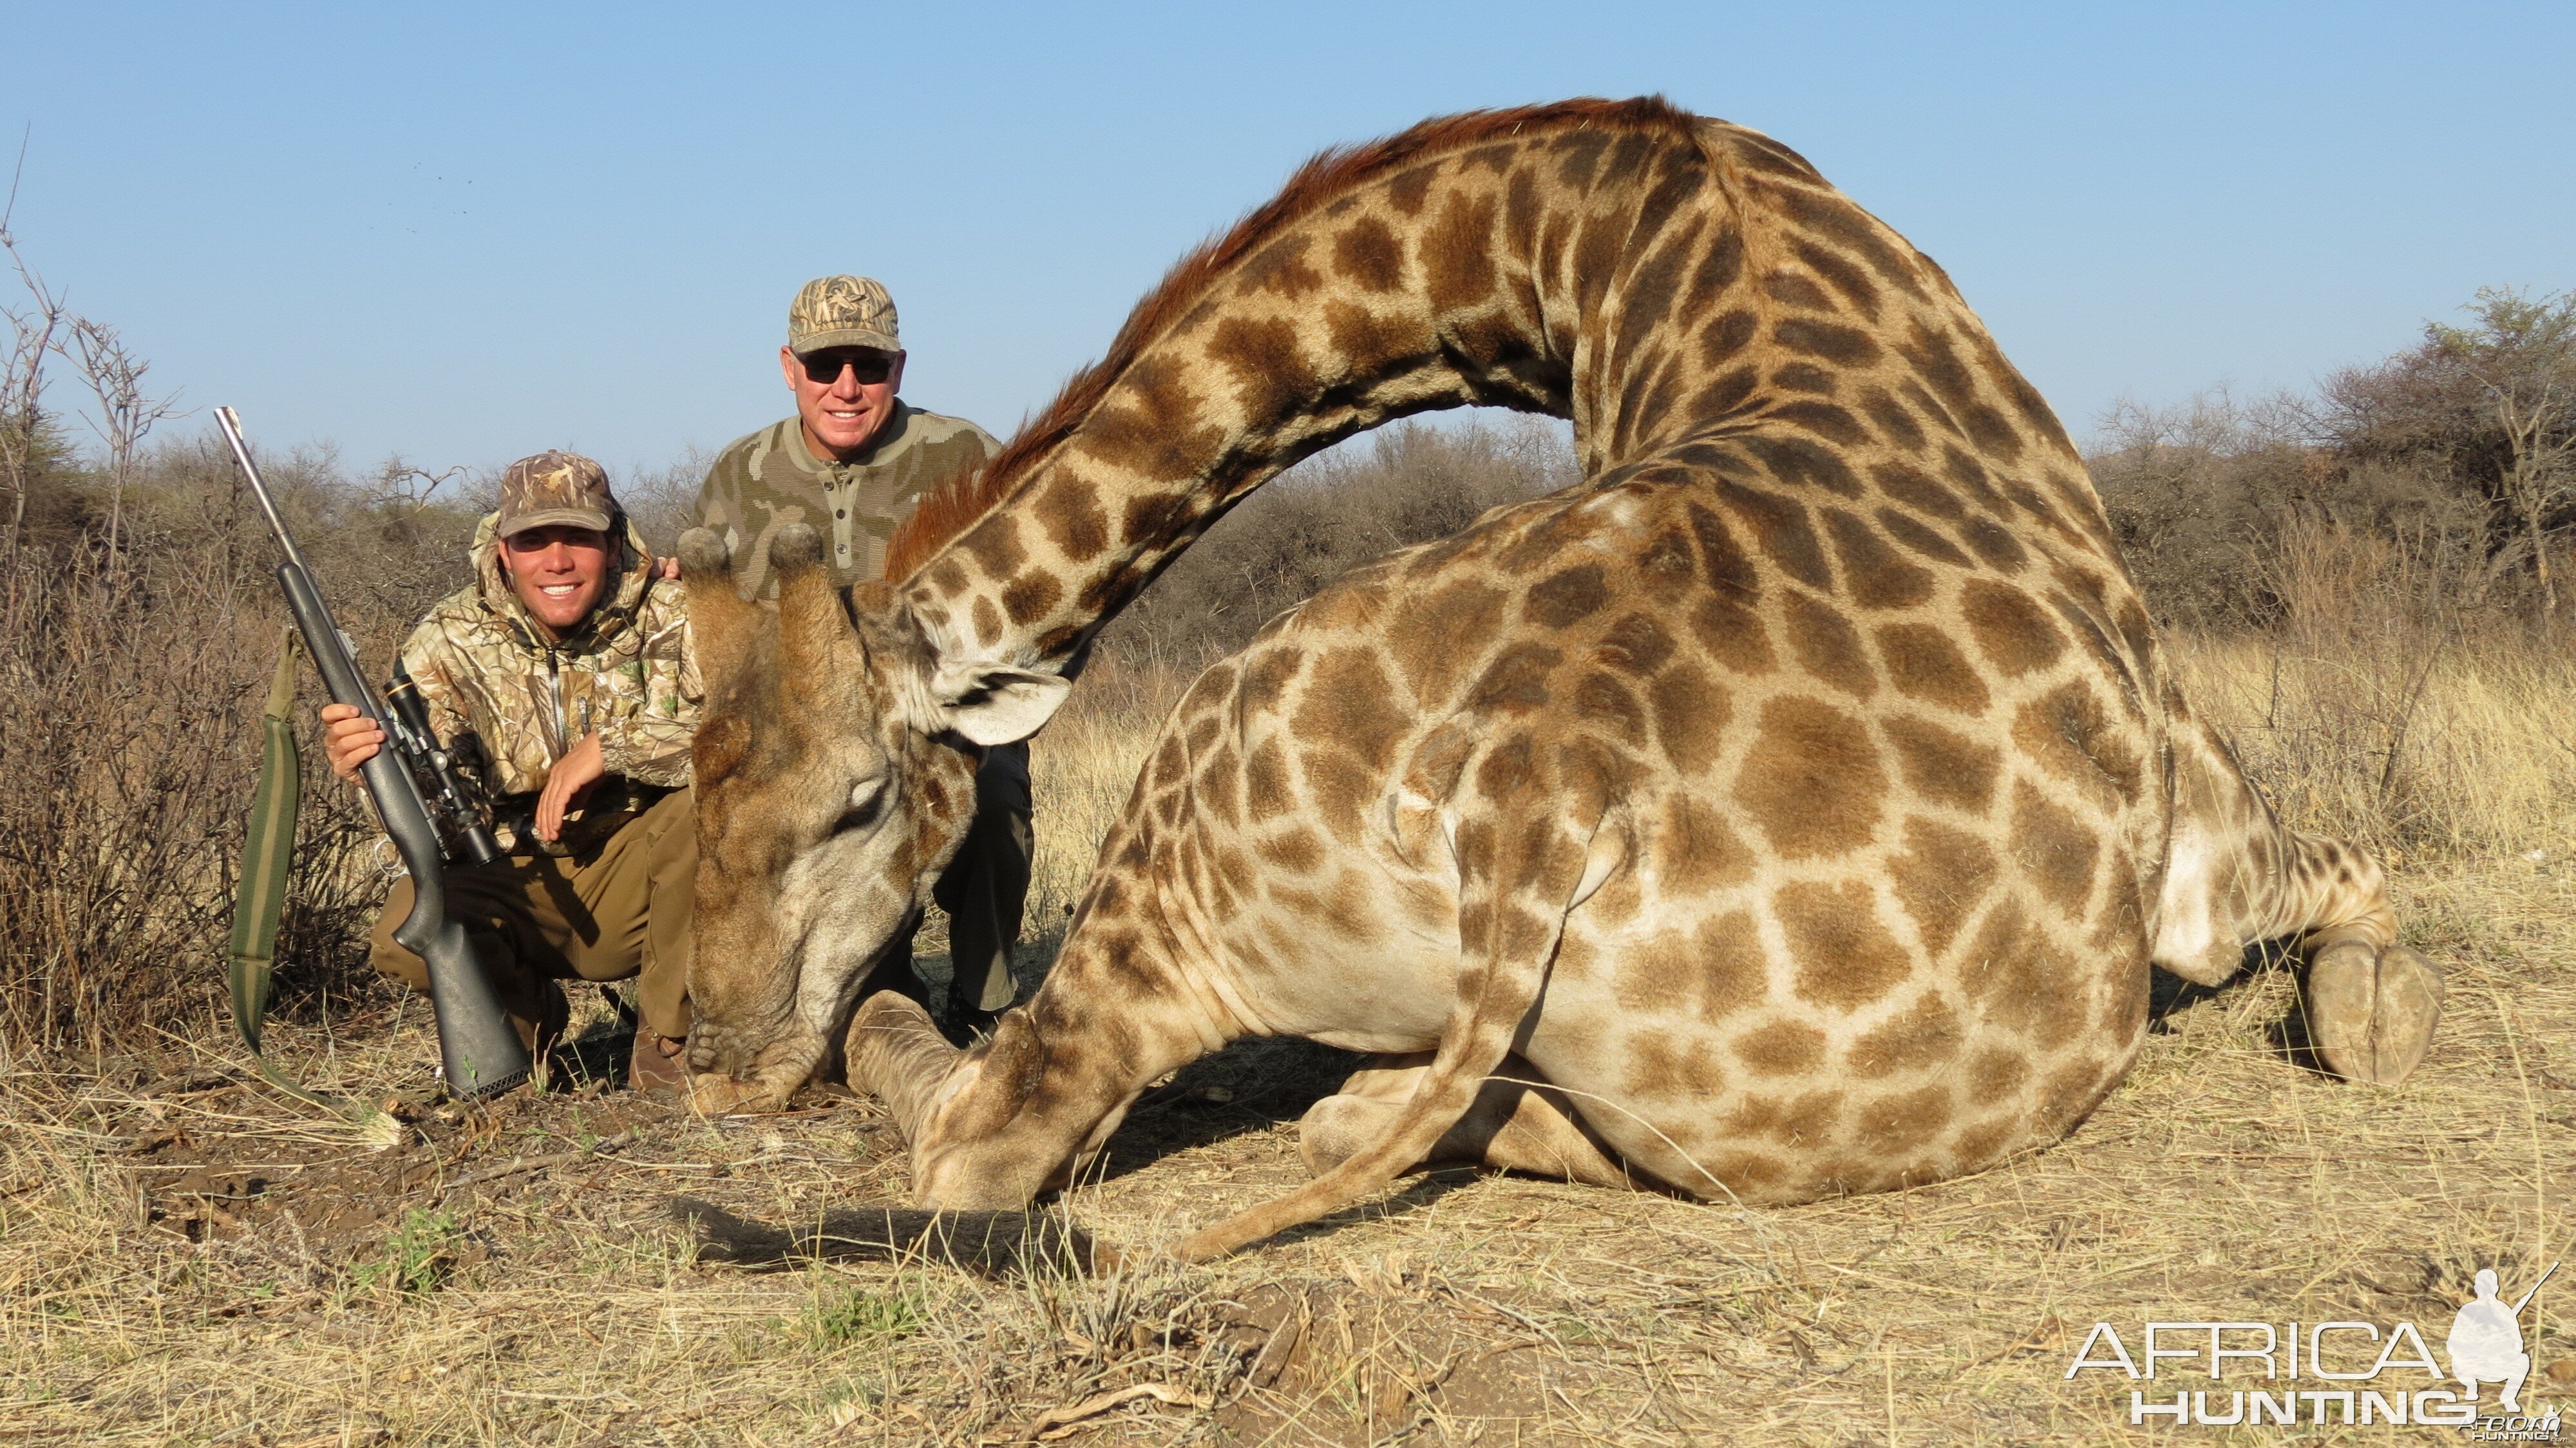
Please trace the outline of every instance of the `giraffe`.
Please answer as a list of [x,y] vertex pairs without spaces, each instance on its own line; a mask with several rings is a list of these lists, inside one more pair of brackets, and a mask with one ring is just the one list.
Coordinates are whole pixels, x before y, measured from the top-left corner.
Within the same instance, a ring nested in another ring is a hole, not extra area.
[[1335,1209],[1431,1158],[1766,1204],[1917,1184],[1973,1171],[2069,1132],[2129,1070],[2144,1032],[2151,965],[2214,986],[2263,938],[2303,938],[2313,1039],[2336,1074],[2395,1085],[2422,1059],[2444,994],[2439,970],[2400,944],[2378,865],[2360,848],[2286,828],[2180,693],[2071,442],[1938,267],[1767,136],[1642,99],[1467,114],[1323,157],[1146,296],[1114,343],[979,476],[943,488],[896,539],[889,584],[833,595],[806,540],[786,541],[777,629],[733,608],[721,545],[683,544],[712,690],[698,755],[703,842],[693,1048],[713,1104],[764,1103],[826,1056],[849,986],[953,842],[971,749],[1035,730],[1061,701],[1093,632],[1233,501],[1299,458],[1395,416],[1473,403],[1571,418],[1584,480],[1347,575],[1198,678],[1162,728],[1042,989],[961,1054],[900,996],[867,1001],[840,1040],[852,1080],[884,1096],[912,1143],[915,1202],[940,1209],[1016,1209],[1081,1168],[1150,1081],[1245,1034],[1296,1034],[1378,1056],[1305,1121],[1306,1187],[1189,1236],[1179,1254],[1210,1257]]

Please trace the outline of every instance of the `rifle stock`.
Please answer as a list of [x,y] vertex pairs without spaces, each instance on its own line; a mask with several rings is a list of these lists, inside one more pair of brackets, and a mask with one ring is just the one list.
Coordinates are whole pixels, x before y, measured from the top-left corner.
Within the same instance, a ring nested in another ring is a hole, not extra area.
[[[464,927],[447,912],[442,878],[446,860],[436,822],[400,749],[388,747],[361,765],[361,778],[414,884],[414,906],[393,937],[425,960],[448,1090],[463,1099],[499,1093],[526,1080],[531,1061],[490,983]],[[290,610],[333,702],[353,706],[384,729],[390,746],[404,735],[366,684],[349,640],[338,627],[250,457],[233,410],[219,406],[215,415],[286,556],[276,572]]]

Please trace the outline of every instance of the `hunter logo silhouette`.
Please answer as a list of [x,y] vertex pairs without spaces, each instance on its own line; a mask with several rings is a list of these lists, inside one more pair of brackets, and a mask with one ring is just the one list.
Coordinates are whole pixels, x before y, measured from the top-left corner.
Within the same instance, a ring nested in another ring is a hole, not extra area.
[[2497,1296],[2498,1276],[2492,1269],[2480,1269],[2475,1275],[2475,1297],[2458,1310],[2446,1342],[2454,1376],[2467,1388],[2473,1402],[2483,1383],[2502,1385],[2501,1405],[2509,1414],[2522,1411],[2517,1396],[2531,1369],[2531,1356],[2524,1351],[2518,1317],[2559,1265],[2554,1261],[2530,1290],[2508,1308]]

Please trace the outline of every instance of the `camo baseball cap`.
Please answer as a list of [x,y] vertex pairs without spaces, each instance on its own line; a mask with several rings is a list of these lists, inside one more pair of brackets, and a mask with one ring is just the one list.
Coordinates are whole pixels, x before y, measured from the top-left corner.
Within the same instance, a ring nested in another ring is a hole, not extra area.
[[583,455],[551,450],[514,462],[504,474],[495,536],[506,537],[525,530],[551,525],[564,525],[608,532],[619,509],[601,465]]
[[789,312],[789,348],[799,357],[830,348],[865,347],[890,352],[901,351],[896,307],[887,289],[873,278],[845,274],[817,278],[805,284],[796,295]]

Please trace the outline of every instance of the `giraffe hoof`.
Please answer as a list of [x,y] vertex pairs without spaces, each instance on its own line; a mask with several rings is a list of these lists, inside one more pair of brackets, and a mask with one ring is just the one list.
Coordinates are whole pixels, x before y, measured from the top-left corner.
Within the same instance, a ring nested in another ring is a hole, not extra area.
[[2358,941],[2338,944],[2320,953],[2310,965],[2305,1008],[2312,1042],[2328,1067],[2345,1079],[2387,1086],[2398,1086],[2414,1071],[2429,1047],[2447,991],[2441,973],[2425,955],[2396,944],[2378,952]]
[[765,1113],[783,1109],[784,1097],[763,1080],[744,1081],[721,1075],[698,1075],[690,1078],[687,1091],[687,1105],[699,1115]]

